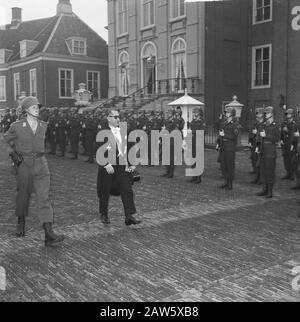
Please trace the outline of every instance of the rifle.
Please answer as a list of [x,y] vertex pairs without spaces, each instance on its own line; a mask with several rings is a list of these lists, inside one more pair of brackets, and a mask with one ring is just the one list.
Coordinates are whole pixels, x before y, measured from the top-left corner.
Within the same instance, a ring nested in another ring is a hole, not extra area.
[[[261,137],[261,139],[258,146],[257,147],[258,151],[256,153],[258,154],[258,158],[256,162],[256,168],[259,168],[260,167],[261,159],[262,161],[263,151],[264,141],[264,137]],[[265,132],[265,126],[264,126],[261,132]]]

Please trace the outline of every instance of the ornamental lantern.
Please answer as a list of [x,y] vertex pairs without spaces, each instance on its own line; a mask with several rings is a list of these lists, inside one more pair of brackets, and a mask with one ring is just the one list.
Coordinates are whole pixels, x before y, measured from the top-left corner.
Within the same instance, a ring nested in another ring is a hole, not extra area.
[[238,102],[237,99],[238,99],[236,95],[234,95],[233,99],[234,100],[225,106],[227,109],[227,107],[231,107],[231,108],[235,109],[236,113],[236,118],[238,118],[238,120],[241,116],[242,110],[244,106],[244,105]]
[[84,83],[80,83],[79,85],[79,89],[75,91],[73,97],[76,101],[74,106],[85,107],[89,106],[89,102],[91,98],[92,94],[91,92],[85,89],[86,84]]

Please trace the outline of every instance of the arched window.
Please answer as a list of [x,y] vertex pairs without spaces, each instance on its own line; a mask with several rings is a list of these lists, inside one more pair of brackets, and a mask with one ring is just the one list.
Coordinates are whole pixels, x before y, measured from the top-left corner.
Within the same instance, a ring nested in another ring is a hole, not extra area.
[[142,83],[143,87],[145,87],[147,94],[153,94],[156,92],[156,88],[157,68],[156,70],[157,64],[157,53],[156,46],[151,42],[147,42],[142,49],[142,53],[141,57],[142,61],[141,63],[142,69]]
[[180,38],[179,38],[174,41],[174,42],[172,46],[172,78],[174,78],[173,85],[173,90],[182,91],[184,91],[186,84],[187,69],[186,52],[186,43],[184,39]]
[[129,54],[125,51],[124,51],[120,53],[119,58],[119,66],[118,64],[119,70],[119,92],[120,96],[128,96],[129,88]]

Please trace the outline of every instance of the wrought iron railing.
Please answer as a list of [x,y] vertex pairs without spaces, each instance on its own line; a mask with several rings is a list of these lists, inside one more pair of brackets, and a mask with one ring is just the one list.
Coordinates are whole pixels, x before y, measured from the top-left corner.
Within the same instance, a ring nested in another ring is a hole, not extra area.
[[169,79],[158,80],[152,83],[151,82],[142,88],[139,89],[124,97],[118,96],[113,97],[103,102],[96,107],[99,108],[109,108],[121,102],[123,102],[124,107],[129,104],[134,107],[138,99],[139,103],[143,103],[138,106],[142,106],[144,102],[145,104],[152,100],[164,95],[175,95],[184,94],[185,88],[187,89],[189,94],[202,94],[202,80],[198,78],[175,78]]

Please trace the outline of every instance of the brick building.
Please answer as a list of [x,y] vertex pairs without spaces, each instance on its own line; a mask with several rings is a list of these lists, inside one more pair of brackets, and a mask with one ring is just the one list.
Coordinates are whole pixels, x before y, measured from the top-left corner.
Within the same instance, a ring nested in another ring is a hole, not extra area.
[[253,114],[253,109],[258,106],[267,105],[271,105],[275,107],[276,115],[276,119],[281,119],[284,111],[285,107],[293,108],[300,107],[300,93],[299,89],[300,75],[300,0],[249,0],[249,25],[248,42],[249,46],[248,65],[250,66],[248,76],[248,100],[249,112]]
[[12,8],[12,20],[10,24],[0,28],[0,107],[12,107],[17,105],[17,98],[23,90],[28,95],[35,95],[44,106],[71,106],[75,102],[72,96],[79,83],[85,83],[93,95],[93,100],[99,100],[107,97],[108,85],[108,54],[106,42],[72,11],[72,6],[69,0],[59,0],[57,7],[57,13],[54,17],[22,22],[22,8]]

